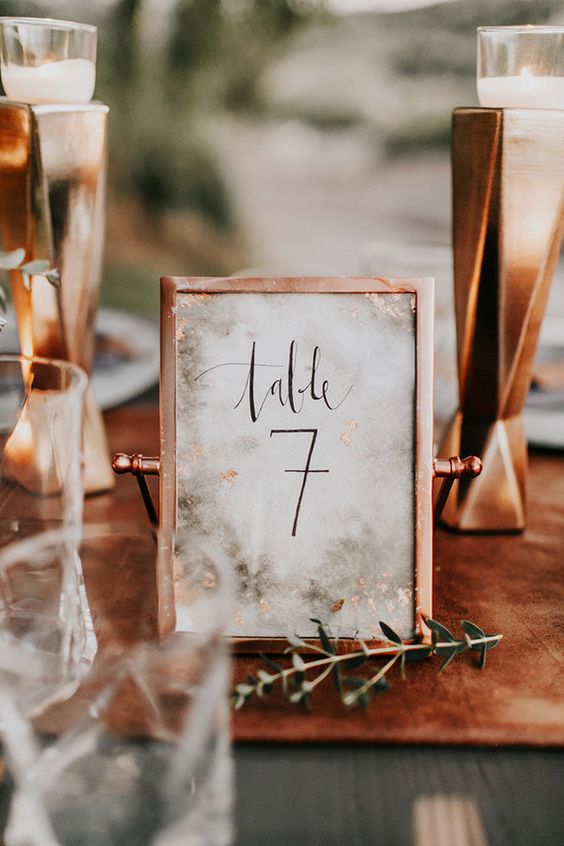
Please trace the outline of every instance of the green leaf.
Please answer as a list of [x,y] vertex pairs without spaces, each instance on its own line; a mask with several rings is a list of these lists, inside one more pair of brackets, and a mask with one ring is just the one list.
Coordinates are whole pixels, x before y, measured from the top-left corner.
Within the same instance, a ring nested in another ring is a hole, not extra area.
[[353,707],[357,702],[358,694],[354,691],[347,691],[342,698],[343,704],[348,707]]
[[336,691],[340,694],[342,691],[342,684],[341,673],[339,664],[334,663],[331,671],[331,675],[333,680]]
[[250,684],[241,683],[236,686],[235,690],[237,694],[244,697],[248,696],[252,693],[254,689]]
[[301,689],[294,692],[288,697],[290,702],[290,703],[295,704],[300,702],[302,698],[303,694]]
[[267,673],[263,670],[259,669],[257,674],[258,674],[259,679],[265,684],[270,684],[274,681],[274,677]]
[[335,654],[335,650],[325,630],[321,624],[319,624],[317,629],[319,638],[323,649],[330,654]]
[[448,653],[444,652],[440,654],[446,654],[446,658],[442,663],[439,669],[439,673],[442,673],[449,665],[457,654],[457,649],[453,649]]
[[496,648],[502,640],[502,636],[500,635],[493,635],[487,634],[486,637],[494,637],[498,638],[494,641],[488,642],[485,645],[486,649],[489,650]]
[[442,656],[448,656],[452,651],[456,655],[464,652],[468,650],[468,645],[466,641],[455,641],[450,644],[444,644],[440,646],[435,647],[435,654]]
[[246,700],[244,696],[240,696],[235,699],[233,706],[235,711],[241,709],[244,704],[245,704]]
[[53,287],[57,288],[61,288],[60,281],[60,272],[55,268],[49,270],[43,274],[45,277]]
[[312,692],[314,688],[312,682],[305,680],[304,680],[301,685],[301,689],[304,694],[307,694]]
[[382,631],[386,639],[390,642],[398,645],[402,645],[402,640],[400,636],[387,624],[381,621],[380,620],[379,624]]
[[[4,288],[0,286],[0,309],[4,312],[6,312],[7,305],[6,294]],[[4,320],[2,325],[6,324]]]
[[369,695],[368,691],[362,691],[358,696],[358,703],[363,710],[367,710],[369,703]]
[[49,262],[45,260],[34,260],[24,264],[20,266],[20,270],[25,273],[30,275],[37,274],[42,274],[49,269]]
[[25,273],[22,273],[22,279],[24,287],[27,291],[31,291],[31,280],[30,276]]
[[268,656],[263,653],[259,653],[259,656],[266,666],[270,668],[274,672],[277,674],[282,673],[283,671],[282,667]]
[[483,644],[480,652],[479,667],[480,669],[484,669],[485,665],[486,665],[487,649],[487,644]]
[[478,626],[471,621],[463,620],[461,624],[463,631],[472,639],[476,639],[484,637],[485,635],[484,631]]
[[304,641],[296,635],[291,634],[286,637],[288,642],[292,647],[296,648],[300,648],[305,646]]
[[25,257],[25,249],[19,248],[10,252],[0,252],[0,269],[8,270],[18,268]]
[[445,641],[452,642],[456,640],[453,634],[444,626],[438,622],[429,618],[424,621],[428,627],[432,632],[434,642],[439,641]]
[[319,626],[324,626],[324,623],[318,618],[310,618],[309,617],[310,621]]
[[433,647],[430,646],[423,649],[414,650],[412,651],[408,650],[404,653],[405,659],[408,663],[421,661],[426,659],[431,655],[433,651]]
[[379,695],[389,690],[392,686],[385,676],[382,677],[374,684],[372,689]]
[[367,657],[365,653],[360,653],[362,654],[351,655],[351,657],[346,659],[344,662],[348,670],[349,669],[355,669],[360,667],[366,663]]
[[305,672],[306,666],[301,656],[297,653],[292,653],[292,662],[294,667],[296,671],[301,672]]

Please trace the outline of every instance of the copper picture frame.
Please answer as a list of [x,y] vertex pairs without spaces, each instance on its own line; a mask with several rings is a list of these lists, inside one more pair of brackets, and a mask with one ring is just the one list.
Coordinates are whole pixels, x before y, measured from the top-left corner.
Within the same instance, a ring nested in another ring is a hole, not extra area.
[[[388,295],[401,295],[408,294],[414,325],[413,356],[414,378],[413,412],[415,425],[414,442],[413,562],[412,633],[406,640],[429,641],[430,633],[424,621],[432,615],[433,596],[432,535],[433,531],[432,492],[434,475],[448,475],[436,472],[433,461],[433,318],[434,296],[432,279],[390,279],[363,277],[234,278],[162,277],[161,282],[161,388],[160,395],[161,445],[160,468],[160,521],[162,538],[172,537],[177,528],[178,488],[177,387],[179,343],[185,329],[186,317],[180,317],[182,303],[199,304],[215,296],[234,295],[331,295],[326,307],[332,307],[333,295],[362,295],[387,308],[391,302]],[[248,634],[233,634],[233,642],[237,651],[253,651],[257,649],[276,652],[284,642],[283,632],[279,636]],[[160,596],[161,629],[174,622],[166,619],[165,607],[170,607],[170,597]],[[158,577],[159,586],[171,584],[170,573],[161,572]],[[382,642],[381,636],[374,631],[373,636],[365,638],[371,644]],[[321,301],[302,300],[316,307]],[[194,327],[201,324],[194,311]],[[267,300],[280,306],[283,300]],[[250,300],[244,302],[245,309]]]

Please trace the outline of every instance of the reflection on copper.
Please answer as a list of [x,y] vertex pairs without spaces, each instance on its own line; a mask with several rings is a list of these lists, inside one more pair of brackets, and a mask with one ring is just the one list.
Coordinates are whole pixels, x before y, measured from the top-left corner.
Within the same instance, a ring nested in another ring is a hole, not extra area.
[[[108,107],[94,103],[73,109],[63,106],[30,106],[0,98],[0,249],[10,250],[22,247],[26,252],[25,260],[44,259],[60,271],[60,287],[53,287],[45,277],[33,276],[29,291],[20,272],[11,271],[10,280],[22,354],[69,360],[91,373],[94,348],[94,320],[100,283],[104,230]],[[114,484],[102,418],[89,389],[86,403],[84,448],[85,462],[85,488],[88,493],[111,488]]]
[[443,513],[443,522],[455,529],[471,531],[521,531],[526,521],[527,449],[521,412],[530,386],[535,350],[564,229],[564,111],[503,109],[459,109],[454,112],[452,144],[453,191],[453,236],[460,407],[439,451],[443,454],[474,453],[482,458],[485,468],[480,477],[458,481]]

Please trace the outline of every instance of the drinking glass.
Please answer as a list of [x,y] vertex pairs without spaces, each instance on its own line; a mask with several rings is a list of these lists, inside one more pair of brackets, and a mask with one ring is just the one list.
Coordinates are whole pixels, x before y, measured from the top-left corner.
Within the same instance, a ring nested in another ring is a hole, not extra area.
[[[17,712],[15,688],[5,684],[1,695],[3,744],[15,788],[5,840],[7,846],[104,846],[228,846],[232,841],[232,796],[228,698],[229,654],[224,632],[230,609],[231,581],[224,554],[208,539],[192,536],[159,547],[173,549],[167,561],[159,560],[160,571],[169,573],[171,606],[162,609],[157,593],[157,541],[148,531],[86,526],[80,548],[87,590],[99,646],[96,658],[73,698],[55,703],[33,720],[5,719]],[[67,543],[68,529],[37,536],[12,546],[10,554],[25,560],[39,558],[47,547]],[[27,685],[35,684],[32,667]],[[162,626],[159,616],[163,615],[168,625]]]
[[564,26],[499,26],[478,28],[478,64],[477,83],[478,95],[481,106],[488,108],[511,108],[564,109]]
[[86,103],[90,101],[94,92],[97,31],[95,26],[79,23],[41,18],[19,18],[5,17],[0,20],[0,67],[3,87],[10,99],[32,104],[49,103]]
[[12,539],[62,525],[81,525],[83,494],[81,464],[83,403],[87,380],[81,368],[67,362],[3,354],[0,358],[0,548]]
[[6,546],[0,553],[0,677],[2,690],[10,689],[14,704],[22,715],[32,716],[45,710],[53,701],[70,696],[76,689],[80,677],[86,665],[85,658],[87,633],[80,595],[80,574],[75,561],[79,530],[74,527],[62,536],[58,531],[43,533],[27,540]]

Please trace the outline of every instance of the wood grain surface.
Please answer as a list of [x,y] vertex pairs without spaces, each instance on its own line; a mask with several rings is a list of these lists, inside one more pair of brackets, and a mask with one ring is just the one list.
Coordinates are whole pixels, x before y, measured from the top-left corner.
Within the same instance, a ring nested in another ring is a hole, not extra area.
[[[564,459],[559,455],[536,453],[530,459],[529,511],[527,531],[521,535],[457,535],[439,529],[435,541],[435,617],[454,630],[462,619],[472,619],[490,633],[500,632],[505,636],[500,646],[489,655],[486,670],[479,671],[468,654],[458,657],[440,677],[433,661],[409,667],[406,681],[392,675],[393,689],[370,704],[368,712],[345,713],[329,685],[315,690],[313,714],[307,714],[274,697],[272,702],[249,704],[234,716],[234,740],[252,742],[442,744],[564,746],[564,648],[562,635],[564,593]],[[158,411],[153,408],[136,407],[113,410],[105,415],[111,447],[115,451],[158,453]],[[133,477],[119,477],[114,493],[88,499],[85,520],[136,523],[141,533],[147,528],[141,499]],[[119,606],[119,593],[130,591],[129,582],[136,575],[121,572],[117,581],[109,572],[96,576],[112,583],[113,601]],[[234,675],[243,678],[253,665],[253,659],[236,657]]]

